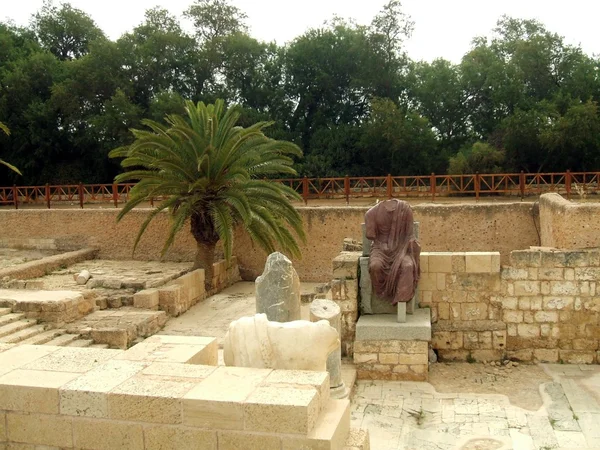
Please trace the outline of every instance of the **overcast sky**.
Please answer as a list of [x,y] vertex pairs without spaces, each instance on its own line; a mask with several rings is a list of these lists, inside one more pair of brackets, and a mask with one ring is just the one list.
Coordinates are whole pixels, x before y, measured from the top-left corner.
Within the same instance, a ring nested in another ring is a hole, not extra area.
[[[596,0],[503,0],[499,1],[481,0],[403,0],[403,10],[415,21],[415,30],[406,47],[410,57],[416,59],[432,60],[440,56],[458,63],[469,48],[472,38],[479,35],[489,35],[499,17],[504,14],[519,18],[535,18],[545,24],[548,29],[565,37],[568,44],[581,45],[587,54],[600,54],[600,41],[597,21],[600,11],[600,3]],[[247,14],[252,36],[260,40],[270,41],[275,40],[280,44],[284,44],[311,27],[317,27],[335,14],[348,18],[353,18],[359,23],[367,25],[388,0],[231,0]],[[191,4],[191,0],[70,0],[70,4],[87,12],[110,38],[115,39],[141,22],[146,9],[158,5],[165,7],[178,16]],[[1,0],[0,17],[3,21],[8,18],[22,25],[27,24],[31,15],[41,7],[43,0]]]

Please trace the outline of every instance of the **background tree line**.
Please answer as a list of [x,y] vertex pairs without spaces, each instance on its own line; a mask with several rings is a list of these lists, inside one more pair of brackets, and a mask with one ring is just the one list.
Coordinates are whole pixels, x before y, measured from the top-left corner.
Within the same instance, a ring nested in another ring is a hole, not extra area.
[[186,32],[179,18],[160,8],[149,9],[142,24],[112,42],[86,13],[67,4],[56,5],[48,0],[26,28],[0,21],[0,119],[11,131],[10,137],[0,133],[0,158],[21,168],[22,177],[0,166],[0,185],[59,183],[109,183],[119,171],[118,163],[107,158],[109,151],[134,140],[128,129],[139,126],[142,119],[162,120],[167,113],[183,113],[184,100],[213,102],[219,97],[242,106],[242,126],[261,120],[276,121],[266,133],[274,138],[293,141],[303,149],[305,157],[295,164],[299,174],[310,176],[370,175],[526,171],[600,170],[600,60],[571,45],[536,21],[502,17],[489,37],[476,37],[459,65],[440,58],[430,63],[409,60],[402,47],[410,35],[414,23],[402,12],[399,0],[391,0],[368,26],[335,17],[319,29],[311,29],[284,46],[258,41],[249,34],[244,13],[224,0],[196,0],[183,14],[192,23],[194,32]]

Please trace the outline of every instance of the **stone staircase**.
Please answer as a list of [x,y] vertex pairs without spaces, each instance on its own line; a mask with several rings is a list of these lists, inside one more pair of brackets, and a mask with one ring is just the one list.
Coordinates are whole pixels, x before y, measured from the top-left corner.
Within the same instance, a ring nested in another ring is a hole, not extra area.
[[94,344],[94,341],[90,339],[85,339],[79,334],[67,333],[67,330],[58,328],[54,329],[49,328],[48,325],[38,324],[37,320],[25,318],[25,314],[19,313],[13,313],[10,308],[0,308],[0,343],[42,345],[46,345],[70,347],[81,347],[108,348],[108,344]]

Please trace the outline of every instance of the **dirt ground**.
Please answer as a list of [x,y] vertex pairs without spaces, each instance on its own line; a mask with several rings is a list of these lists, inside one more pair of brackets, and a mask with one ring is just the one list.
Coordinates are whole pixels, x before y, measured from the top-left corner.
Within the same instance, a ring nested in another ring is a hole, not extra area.
[[10,267],[27,262],[42,259],[42,258],[56,254],[57,252],[49,250],[28,250],[22,249],[0,248],[0,269]]
[[503,394],[507,396],[512,404],[531,411],[536,411],[544,404],[540,393],[539,386],[552,380],[539,365],[532,365],[520,364],[515,367],[508,368],[504,366],[498,367],[480,363],[465,363],[453,362],[451,363],[436,363],[429,366],[429,383],[433,385],[438,392],[445,393],[468,393],[491,394]]

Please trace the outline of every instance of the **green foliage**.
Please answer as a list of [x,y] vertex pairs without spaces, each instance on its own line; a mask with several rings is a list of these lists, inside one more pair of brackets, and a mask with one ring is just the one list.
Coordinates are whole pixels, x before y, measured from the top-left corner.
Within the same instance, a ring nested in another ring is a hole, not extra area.
[[[239,125],[250,126],[258,121],[274,121],[275,125],[263,131],[270,138],[294,142],[301,147],[306,158],[293,160],[298,173],[308,176],[418,174],[475,171],[600,171],[599,111],[596,104],[600,101],[600,57],[587,55],[537,21],[502,17],[488,36],[476,37],[459,65],[440,59],[430,62],[410,61],[403,48],[415,24],[403,11],[399,0],[390,0],[368,25],[335,17],[320,28],[310,29],[286,45],[261,42],[248,33],[245,13],[227,0],[196,0],[183,14],[195,27],[189,34],[181,24],[181,19],[158,7],[147,10],[141,23],[115,41],[109,40],[86,13],[66,3],[57,5],[47,0],[25,28],[0,22],[0,119],[11,131],[10,138],[0,132],[0,158],[22,168],[24,176],[0,166],[0,185],[23,184],[109,183],[122,169],[106,156],[111,149],[133,143],[129,128],[138,128],[145,118],[157,121],[170,114],[185,114],[183,98],[212,104],[219,98],[241,105]],[[487,142],[491,148],[472,147],[477,142]]]
[[263,132],[270,122],[259,122],[246,128],[236,126],[240,113],[236,107],[225,108],[223,100],[218,100],[213,104],[185,102],[186,117],[175,114],[166,116],[166,125],[150,120],[141,122],[150,130],[132,129],[135,139],[131,145],[115,149],[110,153],[110,157],[125,157],[121,163],[127,171],[115,177],[116,183],[138,181],[130,192],[130,199],[118,215],[119,220],[137,206],[155,197],[163,198],[143,224],[135,241],[134,250],[150,222],[163,210],[168,210],[171,217],[171,228],[163,249],[163,255],[173,243],[177,234],[190,218],[191,231],[198,244],[198,253],[195,266],[205,268],[207,282],[212,281],[212,262],[216,243],[220,240],[223,244],[226,260],[231,258],[234,228],[240,224],[254,241],[268,253],[273,252],[278,247],[296,257],[301,255],[295,236],[305,239],[301,217],[289,200],[300,199],[297,193],[284,185],[264,180],[264,178],[280,174],[295,176],[292,156],[301,157],[301,150],[290,142],[268,139]]
[[490,144],[477,141],[474,145],[465,147],[454,156],[449,158],[448,174],[499,173],[504,171],[503,165],[505,160],[505,153],[495,148]]
[[[14,166],[1,159],[0,160],[0,165],[3,165],[7,167],[21,176],[21,172]],[[9,129],[1,122],[0,123],[0,131],[2,131],[7,135],[11,134],[10,133]]]

